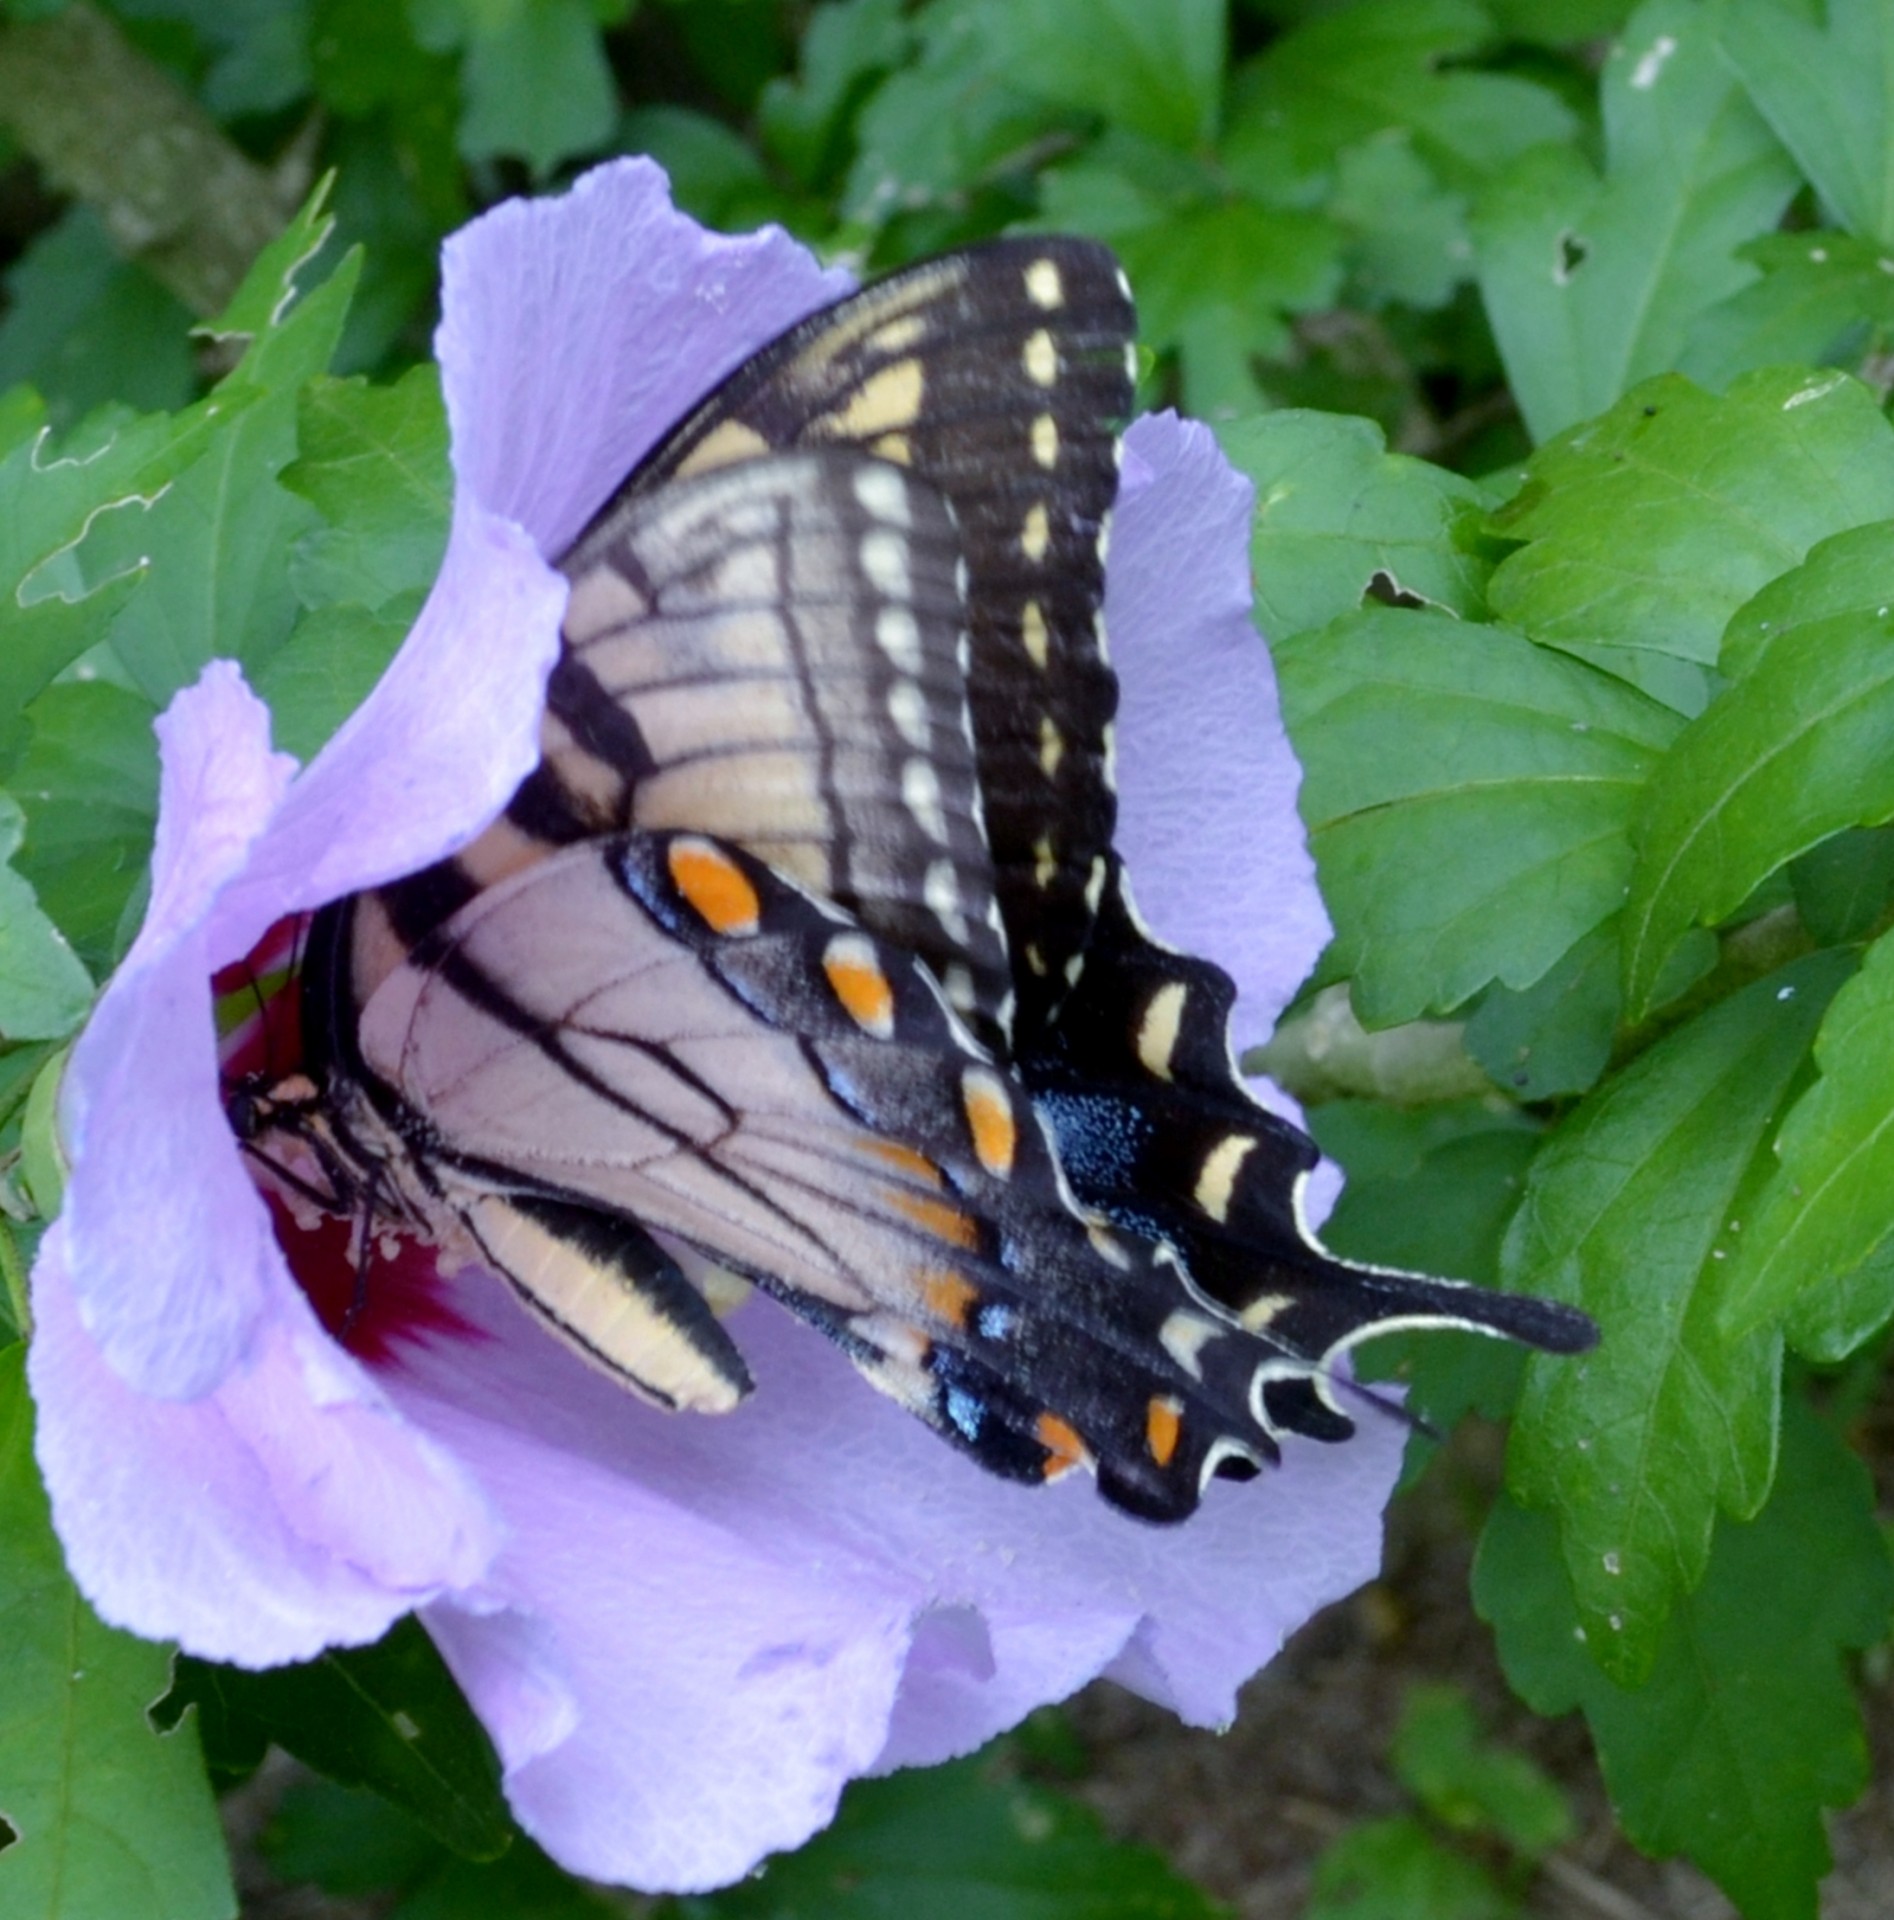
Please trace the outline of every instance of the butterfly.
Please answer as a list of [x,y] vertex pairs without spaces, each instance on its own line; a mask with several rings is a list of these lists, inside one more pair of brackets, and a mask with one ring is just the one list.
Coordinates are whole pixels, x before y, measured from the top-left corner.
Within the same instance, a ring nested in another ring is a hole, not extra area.
[[1212,1476],[1248,1477],[1277,1457],[1283,1434],[1348,1435],[1335,1361],[1354,1341],[1395,1326],[1468,1326],[1567,1353],[1592,1343],[1591,1323],[1562,1306],[1335,1260],[1301,1219],[1313,1144],[1252,1099],[1231,1056],[1229,977],[1149,935],[1113,845],[1112,721],[1118,697],[1101,627],[1106,539],[1136,367],[1130,290],[1108,250],[1074,238],[993,241],[897,273],[800,322],[732,373],[640,462],[559,561],[571,589],[534,772],[479,840],[421,873],[318,910],[301,953],[298,1068],[232,1087],[231,1122],[250,1151],[322,1209],[434,1241],[449,1259],[491,1268],[561,1337],[661,1407],[727,1412],[753,1387],[739,1344],[709,1302],[733,1273],[823,1329],[871,1382],[998,1475],[1034,1483],[1089,1468],[1107,1500],[1150,1521],[1184,1519]]

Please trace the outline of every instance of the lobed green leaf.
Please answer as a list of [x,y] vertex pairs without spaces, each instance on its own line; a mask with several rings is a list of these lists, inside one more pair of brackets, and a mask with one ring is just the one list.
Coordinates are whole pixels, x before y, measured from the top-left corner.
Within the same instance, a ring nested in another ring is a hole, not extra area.
[[[1714,925],[1734,914],[1777,869],[1847,827],[1882,824],[1894,816],[1894,617],[1886,600],[1842,613],[1819,614],[1820,596],[1803,600],[1781,581],[1770,602],[1778,611],[1766,644],[1753,652],[1743,676],[1683,731],[1653,772],[1634,831],[1638,852],[1624,913],[1623,962],[1627,1012],[1635,1021],[1651,1010],[1665,965],[1690,927]],[[1894,527],[1882,527],[1875,545],[1894,555]]]
[[1894,516],[1894,436],[1868,389],[1838,374],[1772,369],[1744,377],[1718,398],[1673,375],[1646,383],[1597,419],[1564,434],[1534,455],[1521,491],[1492,517],[1495,532],[1528,543],[1499,563],[1487,588],[1492,611],[1546,643],[1580,655],[1691,716],[1707,705],[1725,627],[1746,601],[1830,535]]
[[1532,1359],[1509,1445],[1509,1487],[1522,1502],[1557,1510],[1565,1562],[1595,1660],[1616,1679],[1631,1684],[1651,1670],[1671,1608],[1702,1579],[1717,1510],[1748,1516],[1766,1496],[1774,1466],[1780,1339],[1768,1330],[1732,1341],[1720,1325],[1724,1274],[1733,1241],[1773,1168],[1768,1146],[1825,1008],[1850,968],[1846,955],[1813,955],[1743,989],[1673,1032],[1577,1107],[1540,1150],[1502,1256],[1507,1286],[1581,1305],[1600,1325],[1600,1349],[1581,1361]]
[[493,1749],[422,1625],[409,1617],[371,1646],[332,1649],[312,1661],[255,1672],[184,1658],[162,1712],[170,1722],[194,1705],[203,1718],[205,1745],[214,1753],[257,1754],[272,1741],[344,1785],[369,1787],[409,1813],[452,1850],[476,1859],[493,1859],[507,1848],[512,1832]]
[[1560,1566],[1552,1520],[1502,1500],[1488,1524],[1473,1573],[1475,1605],[1494,1628],[1508,1679],[1535,1711],[1550,1716],[1583,1708],[1618,1817],[1632,1840],[1650,1854],[1685,1854],[1720,1884],[1749,1920],[1816,1920],[1816,1884],[1831,1862],[1821,1811],[1851,1802],[1869,1779],[1867,1748],[1843,1653],[1882,1640],[1894,1598],[1894,1575],[1875,1517],[1873,1490],[1860,1463],[1796,1400],[1785,1411],[1779,1473],[1769,1502],[1749,1525],[1720,1524],[1701,1586],[1681,1599],[1658,1641],[1648,1677],[1639,1688],[1617,1686],[1588,1657],[1588,1632]]
[[1894,70],[1894,19],[1877,0],[1825,0],[1822,23],[1776,0],[1729,0],[1720,36],[1722,52],[1781,142],[1843,225],[1872,240],[1894,243],[1894,174],[1887,165],[1894,124],[1889,76]]
[[1450,1829],[1467,1832],[1491,1831],[1519,1853],[1535,1857],[1568,1840],[1576,1829],[1572,1811],[1562,1791],[1529,1757],[1484,1738],[1470,1700],[1457,1686],[1416,1684],[1407,1691],[1391,1754],[1395,1774],[1434,1818]]
[[1894,262],[1886,245],[1832,230],[1762,235],[1738,251],[1758,269],[1761,277],[1697,316],[1676,368],[1711,389],[1721,389],[1743,373],[1762,366],[1786,364],[1849,364],[1859,369],[1884,349],[1894,328]]
[[29,738],[9,783],[25,814],[28,827],[17,865],[85,963],[103,978],[123,952],[127,912],[144,879],[155,827],[159,773],[152,705],[141,695],[103,680],[73,680],[52,685],[28,709]]
[[1647,0],[1607,58],[1601,84],[1607,162],[1601,177],[1572,145],[1546,145],[1506,170],[1482,197],[1473,220],[1480,286],[1513,392],[1535,438],[1542,441],[1606,408],[1638,380],[1673,367],[1697,316],[1755,277],[1736,249],[1774,228],[1797,183],[1796,170],[1723,61],[1717,44],[1715,10],[1683,0]]
[[21,1346],[0,1353],[0,1644],[0,1818],[16,1837],[0,1853],[0,1910],[23,1920],[100,1920],[100,1916],[136,1915],[141,1920],[231,1920],[238,1910],[219,1825],[191,1726],[159,1736],[145,1714],[167,1683],[168,1651],[101,1624],[67,1577],[32,1452],[32,1421]]
[[1288,728],[1306,772],[1300,800],[1336,933],[1329,964],[1353,978],[1357,1008],[1367,1025],[1386,1025],[1457,1007],[1493,980],[1528,987],[1618,907],[1630,869],[1629,819],[1643,781],[1679,723],[1673,713],[1604,675],[1501,627],[1458,622],[1440,614],[1371,610],[1276,648]]
[[1209,1920],[1221,1910],[1149,1849],[1108,1840],[1090,1811],[1063,1797],[1014,1781],[995,1779],[977,1757],[944,1767],[855,1782],[847,1791],[834,1825],[795,1854],[776,1858],[757,1877],[712,1898],[677,1903],[694,1920],[790,1920],[817,1914],[833,1920],[1004,1920]]
[[1481,614],[1488,563],[1455,541],[1454,526],[1484,499],[1475,483],[1421,460],[1387,451],[1382,429],[1370,421],[1299,410],[1283,410],[1220,428],[1219,439],[1227,456],[1256,486],[1253,544],[1257,625],[1275,642],[1312,629],[1359,607],[1371,589],[1475,619]]
[[91,1004],[92,980],[62,932],[40,905],[31,886],[10,864],[24,834],[25,817],[15,797],[0,791],[0,1042],[19,1042],[62,1038],[76,1029]]
[[1443,1842],[1420,1821],[1407,1816],[1395,1816],[1358,1825],[1329,1845],[1315,1865],[1309,1902],[1302,1920],[1465,1920],[1514,1920],[1521,1910],[1516,1901],[1506,1896],[1477,1862]]
[[1809,1305],[1829,1322],[1821,1357],[1838,1358],[1894,1315],[1894,1267],[1877,1258],[1894,1232],[1894,1116],[1887,1093],[1894,1080],[1894,938],[1884,937],[1871,947],[1858,974],[1838,991],[1814,1041],[1814,1057],[1820,1076],[1795,1103],[1774,1143],[1775,1167],[1732,1246],[1720,1321],[1732,1340],[1752,1335],[1776,1322],[1813,1289],[1828,1298]]

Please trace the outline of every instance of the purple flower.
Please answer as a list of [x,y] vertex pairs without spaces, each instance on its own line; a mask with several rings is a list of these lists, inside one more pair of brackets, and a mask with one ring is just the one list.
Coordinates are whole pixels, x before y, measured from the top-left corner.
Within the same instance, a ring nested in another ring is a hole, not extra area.
[[[452,1315],[367,1365],[329,1339],[291,1275],[220,1110],[209,978],[282,916],[419,866],[475,834],[533,762],[537,689],[552,657],[564,586],[546,564],[634,459],[716,376],[844,286],[780,233],[720,239],[673,212],[657,169],[635,161],[601,168],[560,201],[503,206],[449,242],[440,350],[458,480],[451,543],[436,591],[384,683],[307,770],[270,752],[269,717],[229,664],[215,664],[160,720],[164,780],[152,902],[144,929],[74,1053],[62,1110],[73,1171],[33,1279],[39,1452],[74,1575],[106,1619],[214,1658],[261,1666],[368,1639],[417,1607],[497,1742],[521,1823],[569,1867],[656,1890],[715,1886],[822,1826],[851,1775],[959,1755],[1102,1672],[1208,1725],[1229,1720],[1237,1688],[1312,1611],[1373,1574],[1400,1433],[1372,1420],[1349,1447],[1292,1446],[1283,1469],[1248,1487],[1217,1483],[1188,1527],[1158,1531],[1110,1511],[1081,1480],[1030,1491],[989,1478],[868,1388],[822,1339],[764,1302],[736,1321],[760,1391],[723,1420],[659,1415],[588,1371],[477,1275],[455,1282]],[[1222,959],[1245,987],[1243,1040],[1262,1034],[1324,938],[1266,655],[1248,626],[1248,493],[1202,429],[1162,416],[1132,430],[1107,607],[1126,694],[1119,735],[1125,843],[1141,902],[1159,933]]]

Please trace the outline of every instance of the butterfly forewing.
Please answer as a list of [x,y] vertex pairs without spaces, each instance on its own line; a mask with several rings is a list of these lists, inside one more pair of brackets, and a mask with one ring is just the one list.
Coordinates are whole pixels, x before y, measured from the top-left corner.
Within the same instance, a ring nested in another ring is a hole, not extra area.
[[957,520],[966,564],[971,652],[968,682],[987,834],[1025,1031],[1041,1026],[1064,994],[1087,941],[1098,869],[1114,828],[1108,734],[1118,695],[1100,633],[1105,537],[1117,483],[1118,437],[1130,410],[1135,317],[1123,275],[1108,250],[1083,240],[1049,237],[998,241],[898,273],[800,324],[744,365],[664,439],[582,536],[574,553],[586,553],[637,497],[670,481],[789,446],[852,446],[908,469],[945,496]]
[[[635,496],[567,558],[574,585],[565,625],[566,653],[550,694],[546,762],[559,803],[585,834],[627,827],[692,827],[739,843],[814,892],[848,905],[878,931],[924,959],[977,1028],[1003,1023],[1011,989],[984,834],[965,679],[966,629],[958,533],[943,497],[905,470],[844,448],[759,458]],[[515,822],[529,822],[530,792],[513,806]]]

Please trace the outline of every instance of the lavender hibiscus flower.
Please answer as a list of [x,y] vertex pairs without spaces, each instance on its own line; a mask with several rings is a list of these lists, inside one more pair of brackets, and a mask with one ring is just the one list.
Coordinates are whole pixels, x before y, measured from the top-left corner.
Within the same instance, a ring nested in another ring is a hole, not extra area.
[[[1283,1469],[1246,1488],[1217,1482],[1187,1528],[1161,1531],[1122,1517],[1081,1482],[1028,1490],[990,1478],[865,1386],[821,1338],[761,1301],[736,1322],[760,1390],[722,1420],[658,1414],[595,1376],[476,1275],[410,1337],[351,1353],[331,1340],[292,1275],[222,1114],[209,979],[282,916],[416,868],[475,834],[534,760],[536,693],[554,651],[564,585],[547,565],[628,466],[710,383],[788,323],[845,289],[780,232],[724,240],[675,213],[657,169],[631,161],[599,169],[561,200],[501,207],[449,242],[440,352],[457,480],[452,536],[440,579],[410,639],[371,699],[305,771],[270,751],[268,714],[229,665],[215,664],[162,717],[162,807],[148,920],[74,1053],[63,1102],[71,1185],[33,1276],[40,1458],[74,1576],[106,1619],[212,1658],[261,1666],[372,1638],[417,1607],[495,1740],[522,1825],[571,1869],[656,1890],[717,1886],[822,1826],[851,1775],[955,1757],[1104,1672],[1203,1725],[1228,1721],[1237,1688],[1312,1611],[1373,1574],[1400,1435],[1379,1421],[1341,1449],[1290,1442]],[[1324,938],[1267,659],[1248,622],[1248,491],[1202,429],[1162,416],[1131,431],[1110,567],[1108,617],[1125,690],[1119,737],[1124,843],[1140,901],[1159,934],[1220,959],[1244,987],[1245,1041],[1265,1030]]]

